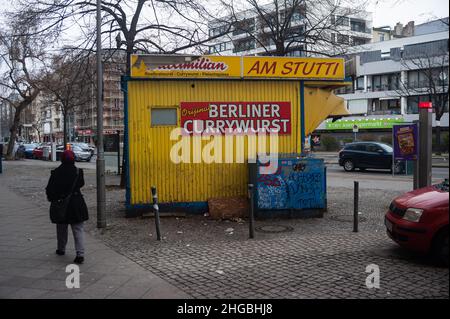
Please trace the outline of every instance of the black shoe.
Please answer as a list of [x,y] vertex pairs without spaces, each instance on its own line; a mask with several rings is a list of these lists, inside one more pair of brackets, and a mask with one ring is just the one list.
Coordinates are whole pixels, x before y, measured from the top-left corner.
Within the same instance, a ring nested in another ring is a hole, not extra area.
[[56,250],[56,254],[60,256],[65,255],[65,251],[60,250]]
[[79,264],[83,264],[84,262],[84,257],[80,256],[78,256],[74,259],[74,263]]

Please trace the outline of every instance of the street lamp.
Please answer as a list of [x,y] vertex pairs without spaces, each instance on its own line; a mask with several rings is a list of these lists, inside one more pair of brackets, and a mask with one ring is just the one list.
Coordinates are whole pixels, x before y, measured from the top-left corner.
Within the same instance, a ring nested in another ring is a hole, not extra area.
[[96,13],[96,18],[97,26],[96,30],[97,52],[96,56],[97,72],[97,152],[96,167],[97,189],[97,228],[106,228],[106,218],[105,214],[106,206],[105,181],[105,161],[104,156],[103,133],[103,96],[102,98],[103,84],[102,59],[101,35],[101,0],[97,0]]

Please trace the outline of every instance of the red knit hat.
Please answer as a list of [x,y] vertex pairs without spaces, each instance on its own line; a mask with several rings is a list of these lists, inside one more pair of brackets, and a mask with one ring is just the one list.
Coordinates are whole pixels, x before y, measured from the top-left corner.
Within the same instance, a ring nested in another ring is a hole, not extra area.
[[64,163],[74,163],[75,157],[74,152],[71,150],[66,150],[62,153],[61,158],[61,162]]

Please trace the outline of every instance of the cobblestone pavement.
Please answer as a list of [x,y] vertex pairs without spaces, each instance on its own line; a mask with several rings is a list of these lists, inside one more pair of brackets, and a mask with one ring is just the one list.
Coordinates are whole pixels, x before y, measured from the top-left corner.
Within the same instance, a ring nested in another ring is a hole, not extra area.
[[[108,230],[99,232],[95,227],[95,170],[85,170],[87,186],[83,189],[91,214],[88,231],[118,252],[124,255],[195,298],[449,298],[449,269],[437,266],[427,257],[415,255],[400,248],[387,237],[383,223],[383,216],[391,200],[404,191],[372,189],[361,190],[360,197],[361,220],[359,233],[352,233],[353,193],[351,189],[340,187],[328,188],[328,211],[322,219],[256,220],[256,227],[269,226],[286,226],[288,231],[278,233],[256,232],[256,239],[248,240],[248,225],[246,221],[216,221],[203,216],[162,217],[161,224],[163,238],[161,242],[156,241],[153,218],[124,218],[123,204],[124,192],[114,187],[107,188],[107,209],[110,214]],[[49,168],[33,169],[33,165],[23,166],[15,162],[7,164],[5,179],[10,188],[32,200],[39,199],[38,204],[44,209],[48,208],[42,193],[49,174]],[[380,269],[380,289],[366,289],[366,266],[376,264]],[[118,184],[118,179],[114,176],[107,176],[107,184]]]

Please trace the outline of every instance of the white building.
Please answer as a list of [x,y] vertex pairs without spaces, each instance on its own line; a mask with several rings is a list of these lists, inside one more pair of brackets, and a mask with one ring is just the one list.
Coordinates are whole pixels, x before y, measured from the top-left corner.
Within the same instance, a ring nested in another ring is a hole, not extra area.
[[[285,55],[292,56],[313,56],[323,54],[332,55],[341,53],[335,49],[339,46],[359,45],[371,42],[372,38],[372,14],[365,11],[361,11],[345,8],[331,8],[308,6],[309,10],[299,6],[292,14],[289,26],[284,34],[286,36],[285,45],[288,49]],[[209,42],[209,54],[230,55],[272,55],[276,50],[276,45],[271,37],[272,32],[268,24],[254,8],[242,12],[236,13],[234,17],[225,17],[209,22],[209,35],[212,37],[227,33]],[[260,7],[268,15],[272,15],[275,11],[273,3]],[[278,19],[282,25],[286,11],[289,15],[292,9],[284,10],[280,9]],[[325,40],[314,40],[314,32],[323,32],[316,38]],[[233,19],[237,20],[230,27],[230,23]],[[309,33],[305,41],[305,32]],[[330,14],[332,10],[335,14]]]
[[[432,74],[437,94],[448,95],[448,44],[449,34],[447,25],[445,30],[413,36],[378,42],[352,48],[352,56],[347,62],[351,74],[346,74],[351,76],[354,82],[352,87],[336,92],[346,100],[348,110],[355,116],[345,119],[347,121],[358,121],[372,119],[385,120],[389,119],[401,122],[411,122],[418,119],[418,103],[422,101],[430,101],[429,91],[430,85],[426,74]],[[448,128],[449,117],[448,108],[448,100],[446,99],[445,112],[438,124],[433,113],[433,126],[440,125]],[[330,126],[328,120],[319,126],[317,130],[325,130]]]

